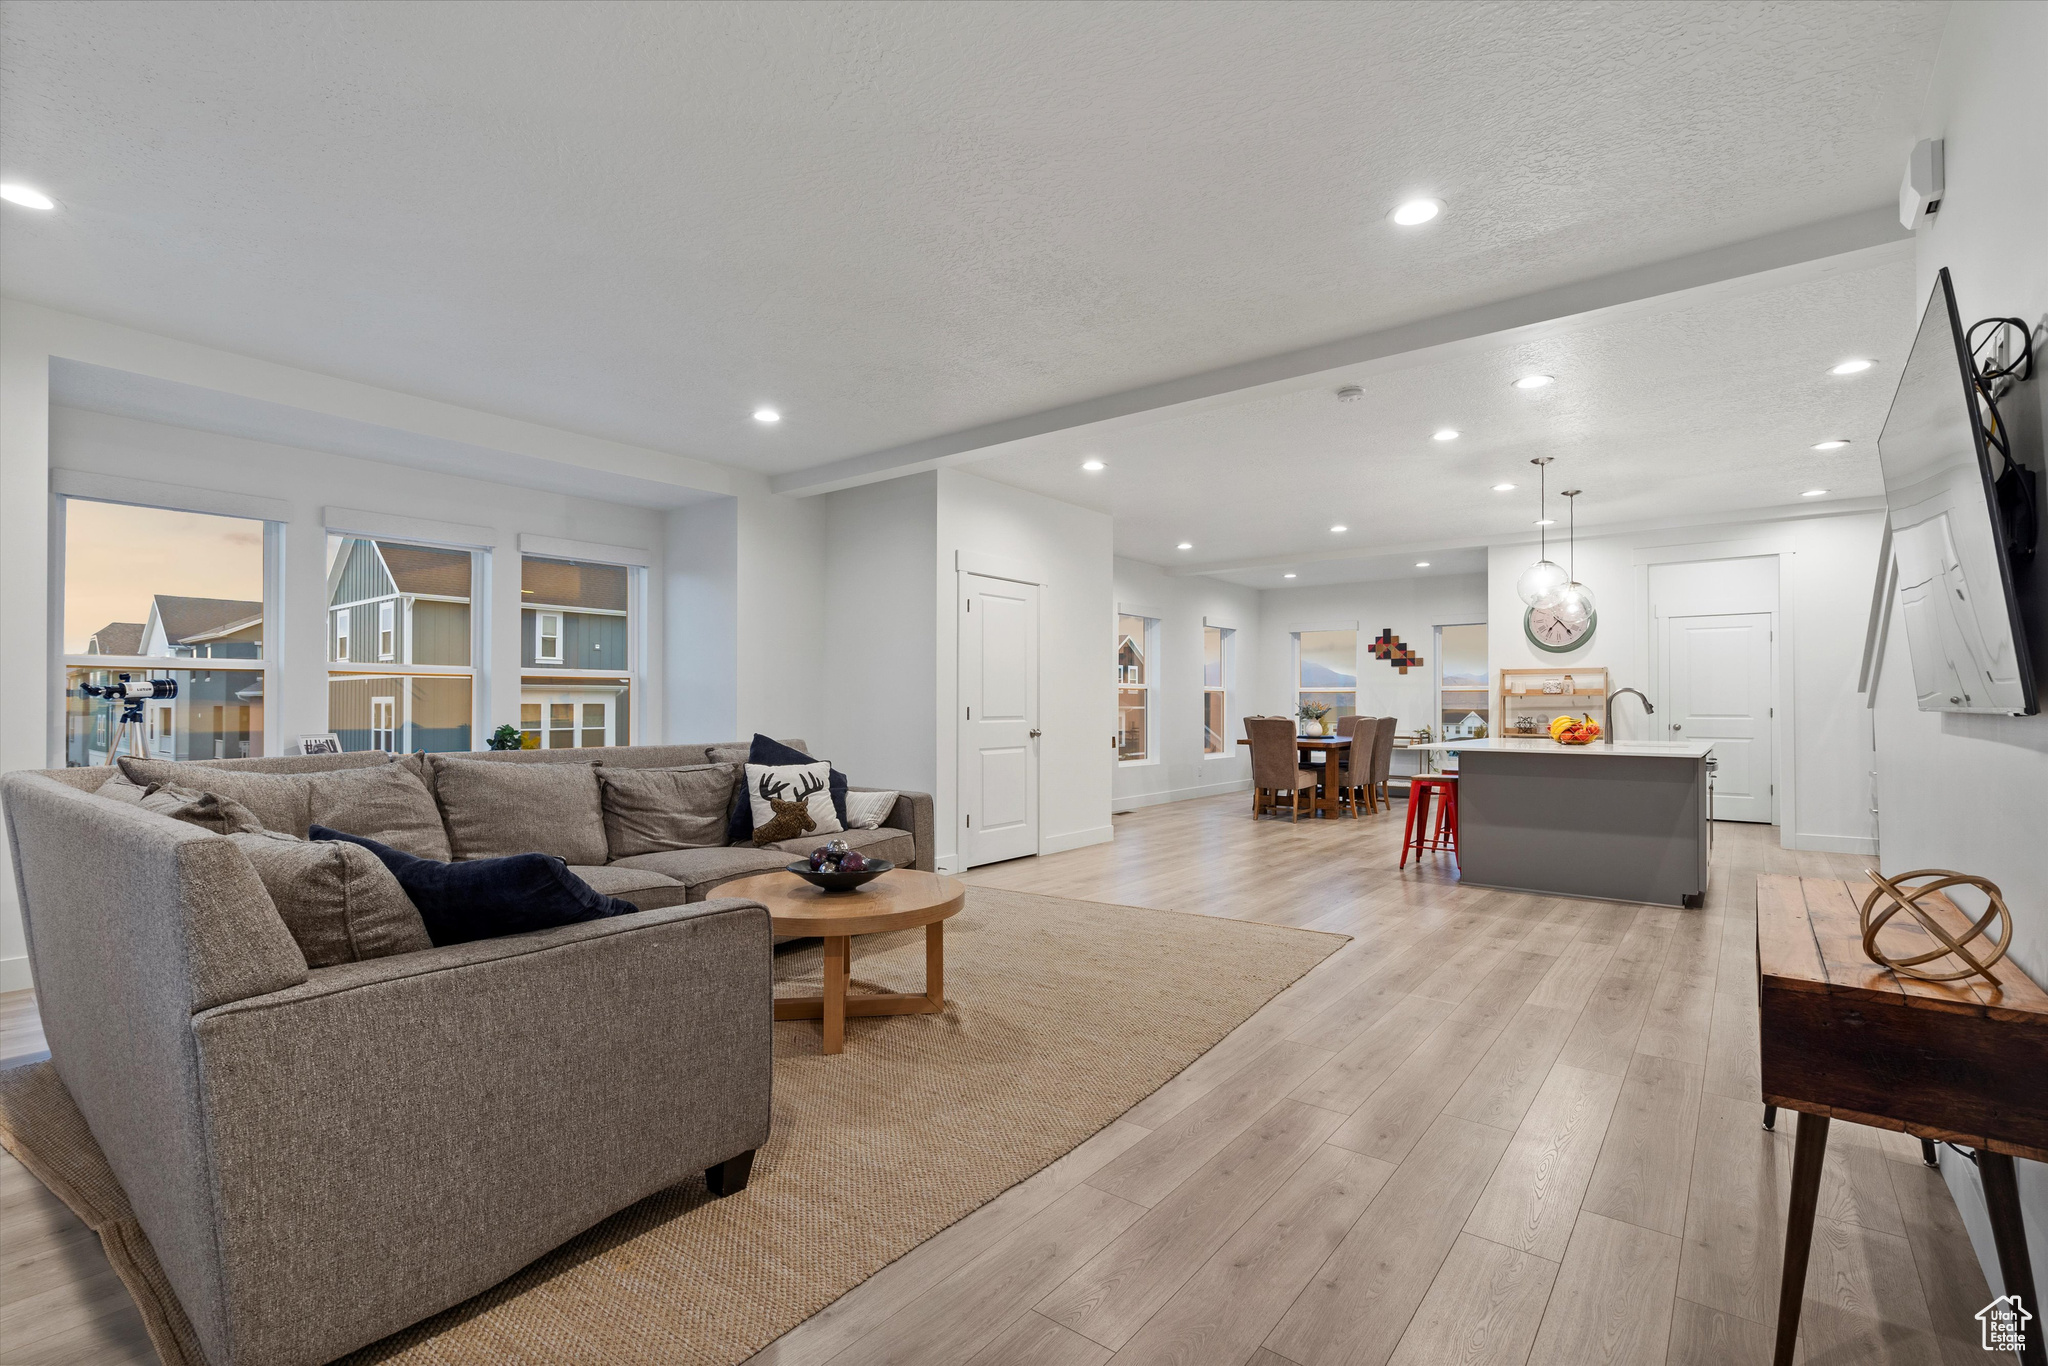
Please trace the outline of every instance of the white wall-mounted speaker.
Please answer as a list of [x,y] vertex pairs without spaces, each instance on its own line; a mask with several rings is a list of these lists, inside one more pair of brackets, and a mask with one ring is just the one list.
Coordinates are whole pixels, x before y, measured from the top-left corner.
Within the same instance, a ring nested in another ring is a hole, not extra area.
[[1944,140],[1928,139],[1918,143],[1911,152],[1899,194],[1900,221],[1907,230],[1915,230],[1933,217],[1939,209],[1944,187]]

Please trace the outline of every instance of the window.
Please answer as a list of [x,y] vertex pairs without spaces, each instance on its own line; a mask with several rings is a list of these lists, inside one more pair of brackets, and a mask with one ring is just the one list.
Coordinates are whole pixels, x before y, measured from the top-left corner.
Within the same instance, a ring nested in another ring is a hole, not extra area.
[[637,671],[637,570],[627,566],[526,555],[521,562],[521,642],[523,671],[520,696],[520,724],[523,748],[593,747],[630,744],[630,712]]
[[[328,728],[339,736],[345,751],[462,752],[471,750],[475,687],[471,593],[480,552],[358,536],[329,535],[328,607],[334,623],[328,680]],[[373,631],[376,649],[367,648]]]
[[1150,660],[1157,654],[1158,620],[1126,613],[1118,618],[1117,676],[1119,725],[1118,736],[1118,758],[1122,762],[1143,761],[1151,758],[1151,698],[1156,676]]
[[1351,630],[1306,631],[1295,633],[1296,651],[1297,707],[1313,704],[1329,709],[1323,720],[1332,725],[1338,717],[1356,715],[1357,673],[1357,631]]
[[1230,656],[1234,651],[1234,630],[1204,625],[1204,753],[1210,757],[1228,754],[1227,690]]
[[[265,698],[274,679],[273,664],[266,654],[269,577],[282,529],[257,520],[68,498],[62,502],[63,574],[64,762],[71,767],[106,763],[115,753],[174,759],[258,757],[265,752]],[[173,681],[176,697],[142,702],[130,727],[120,721],[129,708],[81,693],[81,686],[114,684],[123,675]]]
[[1487,735],[1490,698],[1486,623],[1440,626],[1436,628],[1438,735],[1444,739],[1482,738]]

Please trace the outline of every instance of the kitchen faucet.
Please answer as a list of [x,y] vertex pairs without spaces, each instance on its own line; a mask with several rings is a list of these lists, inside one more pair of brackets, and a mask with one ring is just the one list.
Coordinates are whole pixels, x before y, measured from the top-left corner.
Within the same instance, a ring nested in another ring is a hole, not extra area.
[[1646,715],[1654,715],[1655,709],[1647,697],[1635,688],[1622,688],[1609,695],[1607,699],[1607,716],[1608,724],[1603,733],[1604,743],[1609,746],[1614,744],[1613,707],[1614,700],[1624,694],[1634,694],[1641,700]]

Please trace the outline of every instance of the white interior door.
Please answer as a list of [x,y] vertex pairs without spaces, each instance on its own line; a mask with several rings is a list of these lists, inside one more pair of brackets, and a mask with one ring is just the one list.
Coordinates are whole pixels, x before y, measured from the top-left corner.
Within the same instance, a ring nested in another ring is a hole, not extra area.
[[1038,696],[1038,587],[974,574],[964,574],[959,622],[961,865],[966,867],[1035,854],[1039,849]]
[[1664,675],[1670,699],[1665,739],[1712,741],[1716,763],[1713,819],[1770,823],[1774,818],[1774,779],[1772,759],[1772,614],[1766,613],[1675,616],[1666,619]]

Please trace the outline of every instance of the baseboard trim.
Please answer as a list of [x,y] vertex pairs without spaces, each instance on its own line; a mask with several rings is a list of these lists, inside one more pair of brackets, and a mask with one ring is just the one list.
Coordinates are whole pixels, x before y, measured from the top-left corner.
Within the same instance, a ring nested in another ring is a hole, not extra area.
[[1042,834],[1040,842],[1040,855],[1047,855],[1112,841],[1114,837],[1114,826],[1104,826],[1057,834]]
[[1116,813],[1176,802],[1245,792],[1251,790],[1252,782],[1248,778],[1120,797],[1112,802]]
[[1800,833],[1794,833],[1788,847],[1809,851],[1875,855],[1879,852],[1878,840],[1870,837],[1864,837]]
[[0,958],[0,993],[32,989],[33,981],[29,960],[25,955]]

